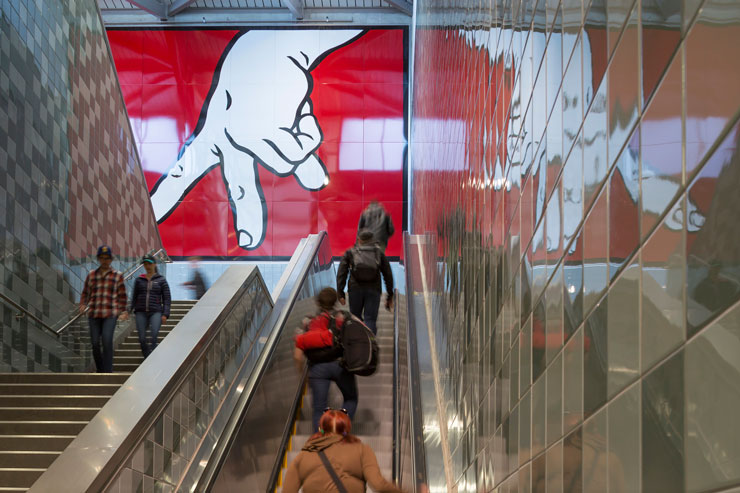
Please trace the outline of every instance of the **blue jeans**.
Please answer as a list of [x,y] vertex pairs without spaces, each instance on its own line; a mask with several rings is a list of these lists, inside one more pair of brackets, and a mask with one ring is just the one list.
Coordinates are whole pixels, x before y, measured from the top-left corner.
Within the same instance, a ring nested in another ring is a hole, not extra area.
[[[98,373],[112,373],[113,361],[113,337],[116,325],[117,317],[101,318],[94,318],[88,317],[93,356]],[[102,355],[100,346],[102,338]]]
[[348,416],[352,419],[357,408],[358,402],[358,395],[355,375],[348,372],[340,366],[338,361],[319,363],[312,364],[309,368],[309,385],[311,389],[313,402],[312,407],[312,433],[317,432],[320,419],[324,411],[328,404],[328,396],[330,384],[333,380],[336,383],[343,396],[343,403],[342,407],[347,410]]
[[374,334],[377,334],[377,330],[376,325],[381,297],[381,293],[376,287],[370,286],[352,286],[348,292],[350,311],[352,314],[363,320],[366,325],[371,329]]
[[[161,324],[162,312],[136,312],[135,314],[138,337],[142,352],[145,358],[157,347],[157,339]],[[151,331],[151,342],[147,345],[146,337],[147,327],[150,327]]]

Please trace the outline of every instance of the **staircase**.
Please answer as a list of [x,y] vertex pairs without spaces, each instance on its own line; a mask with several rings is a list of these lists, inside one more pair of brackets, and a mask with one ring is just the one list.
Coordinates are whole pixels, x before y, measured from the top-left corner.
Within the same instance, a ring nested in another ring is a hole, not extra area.
[[[386,479],[391,480],[393,455],[393,366],[394,341],[393,313],[385,310],[385,295],[381,301],[377,324],[377,339],[380,355],[380,363],[375,374],[368,377],[356,377],[357,381],[359,399],[357,411],[352,422],[352,433],[372,448],[376,455],[381,473]],[[292,461],[312,434],[311,425],[311,393],[307,386],[287,456],[287,465]],[[341,408],[343,398],[336,385],[331,385],[329,397],[329,407]],[[280,484],[282,485],[287,468],[283,467]],[[367,491],[374,492],[368,484]],[[277,492],[281,492],[281,487],[277,487]]]
[[[25,492],[59,455],[126,380],[143,360],[134,322],[130,333],[114,352],[114,374],[80,373],[14,373],[0,374],[0,492]],[[174,301],[170,317],[160,330],[158,340],[162,340],[192,307],[196,301]]]

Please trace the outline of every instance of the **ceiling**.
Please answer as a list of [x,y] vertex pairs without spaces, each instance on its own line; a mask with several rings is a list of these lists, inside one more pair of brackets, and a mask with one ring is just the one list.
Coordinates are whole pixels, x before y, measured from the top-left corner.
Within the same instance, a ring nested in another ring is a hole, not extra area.
[[311,25],[333,23],[367,25],[410,25],[411,20],[412,4],[409,0],[97,0],[106,25],[149,26],[206,24],[211,25],[227,24],[252,25],[260,24],[279,25]]

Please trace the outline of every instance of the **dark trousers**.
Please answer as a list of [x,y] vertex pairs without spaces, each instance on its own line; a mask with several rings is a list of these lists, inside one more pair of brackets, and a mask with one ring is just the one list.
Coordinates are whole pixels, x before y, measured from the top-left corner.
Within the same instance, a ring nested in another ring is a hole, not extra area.
[[376,324],[381,297],[381,293],[376,287],[356,286],[352,286],[348,292],[350,311],[352,314],[363,320],[366,325],[372,330],[374,334],[377,334]]
[[355,375],[348,372],[340,366],[338,361],[319,363],[312,364],[309,368],[309,384],[312,394],[312,433],[318,431],[319,422],[322,415],[328,404],[328,398],[329,388],[332,381],[336,383],[343,396],[343,406],[351,420],[355,413],[358,403],[358,395]]
[[[138,335],[139,340],[143,356],[146,358],[157,346],[157,339],[161,324],[162,312],[136,312],[135,316]],[[147,328],[150,327],[151,336],[150,343],[147,343],[146,336]]]
[[[116,325],[117,317],[101,318],[95,318],[89,317],[89,326],[93,356],[98,373],[112,373],[113,361],[113,337]],[[101,351],[101,339],[102,341],[102,354]]]

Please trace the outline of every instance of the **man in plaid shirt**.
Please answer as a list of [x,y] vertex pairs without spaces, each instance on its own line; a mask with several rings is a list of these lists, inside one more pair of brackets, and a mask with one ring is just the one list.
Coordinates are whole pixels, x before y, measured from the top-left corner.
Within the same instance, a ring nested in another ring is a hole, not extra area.
[[[97,258],[100,265],[98,269],[91,271],[86,278],[80,301],[80,311],[88,310],[88,316],[93,355],[98,373],[112,373],[113,363],[113,338],[117,317],[126,322],[128,315],[126,309],[127,297],[122,273],[111,268],[112,254],[110,246],[104,245],[98,248]],[[102,354],[99,346],[102,338]]]

